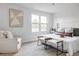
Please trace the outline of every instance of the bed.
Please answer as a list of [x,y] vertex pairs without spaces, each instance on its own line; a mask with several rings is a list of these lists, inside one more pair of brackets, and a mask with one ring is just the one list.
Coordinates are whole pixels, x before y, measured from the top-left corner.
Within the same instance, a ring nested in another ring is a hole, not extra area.
[[[46,43],[54,47],[56,47],[56,44],[54,44],[53,45],[52,40],[58,40],[60,39],[63,40],[64,47],[64,51],[65,49],[68,53],[68,55],[72,56],[75,52],[79,51],[79,31],[78,33],[79,29],[74,28],[76,29],[74,29],[75,35],[72,37],[66,37],[68,36],[63,37],[63,38],[58,35],[54,34],[47,34],[42,36],[47,37],[52,38],[53,39],[51,40],[50,40]],[[45,38],[41,39],[41,42],[44,43],[45,42]]]

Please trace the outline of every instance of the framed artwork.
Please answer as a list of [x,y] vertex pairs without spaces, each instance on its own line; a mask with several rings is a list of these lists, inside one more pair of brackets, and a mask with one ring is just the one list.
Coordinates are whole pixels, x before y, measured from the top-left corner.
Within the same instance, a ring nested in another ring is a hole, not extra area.
[[12,27],[23,27],[23,11],[14,9],[9,9],[9,26]]

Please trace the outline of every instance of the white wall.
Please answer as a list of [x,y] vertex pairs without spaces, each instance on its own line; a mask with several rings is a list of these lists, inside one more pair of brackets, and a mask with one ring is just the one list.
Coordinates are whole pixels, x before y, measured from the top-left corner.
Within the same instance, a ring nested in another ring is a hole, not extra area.
[[[33,33],[32,34],[31,28],[32,30],[31,25],[31,15],[32,13],[40,15],[47,16],[48,18],[48,30],[49,30],[52,25],[52,18],[51,14],[50,14],[43,12],[34,10],[21,6],[17,4],[0,4],[0,30],[8,30],[12,32],[13,34],[18,36],[19,34],[22,38],[22,40],[23,42],[32,41],[36,38],[33,38],[37,36],[36,35],[47,33],[49,32],[47,31],[47,32]],[[23,27],[21,27],[13,28],[9,27],[9,8],[14,8],[15,9],[22,10],[24,13],[24,21],[23,19],[24,24],[23,22]]]
[[57,12],[59,13],[54,14],[54,21],[53,26],[55,27],[58,22],[59,24],[59,26],[62,27],[68,27],[79,28],[79,7],[74,7],[76,8],[71,8],[71,10],[66,9],[64,12],[64,10],[61,12]]

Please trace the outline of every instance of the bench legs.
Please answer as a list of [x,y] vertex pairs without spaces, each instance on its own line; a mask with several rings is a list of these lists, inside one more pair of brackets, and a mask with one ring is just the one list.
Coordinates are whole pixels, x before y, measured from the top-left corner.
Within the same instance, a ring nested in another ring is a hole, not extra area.
[[59,45],[60,42],[57,42],[57,53],[56,54],[57,56],[65,52],[62,51],[64,50],[63,47],[63,41],[61,41],[61,45],[62,49],[61,53],[59,53],[59,47],[58,49]]

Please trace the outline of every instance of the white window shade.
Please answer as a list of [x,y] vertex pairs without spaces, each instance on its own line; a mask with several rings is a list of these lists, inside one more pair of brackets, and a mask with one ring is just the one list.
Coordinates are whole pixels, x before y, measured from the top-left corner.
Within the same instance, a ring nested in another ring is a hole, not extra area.
[[32,18],[32,32],[38,32],[43,31],[47,31],[47,17],[45,16],[34,15],[33,13]]
[[39,16],[37,15],[32,15],[32,32],[39,32]]
[[47,23],[47,18],[45,16],[41,16],[41,23]]
[[39,16],[37,15],[32,15],[32,23],[39,23]]
[[41,31],[46,31],[47,27],[47,25],[45,24],[41,24]]
[[39,32],[39,24],[32,24],[32,32]]
[[41,25],[41,31],[46,31],[47,29],[47,17],[43,16],[41,16],[40,27]]

